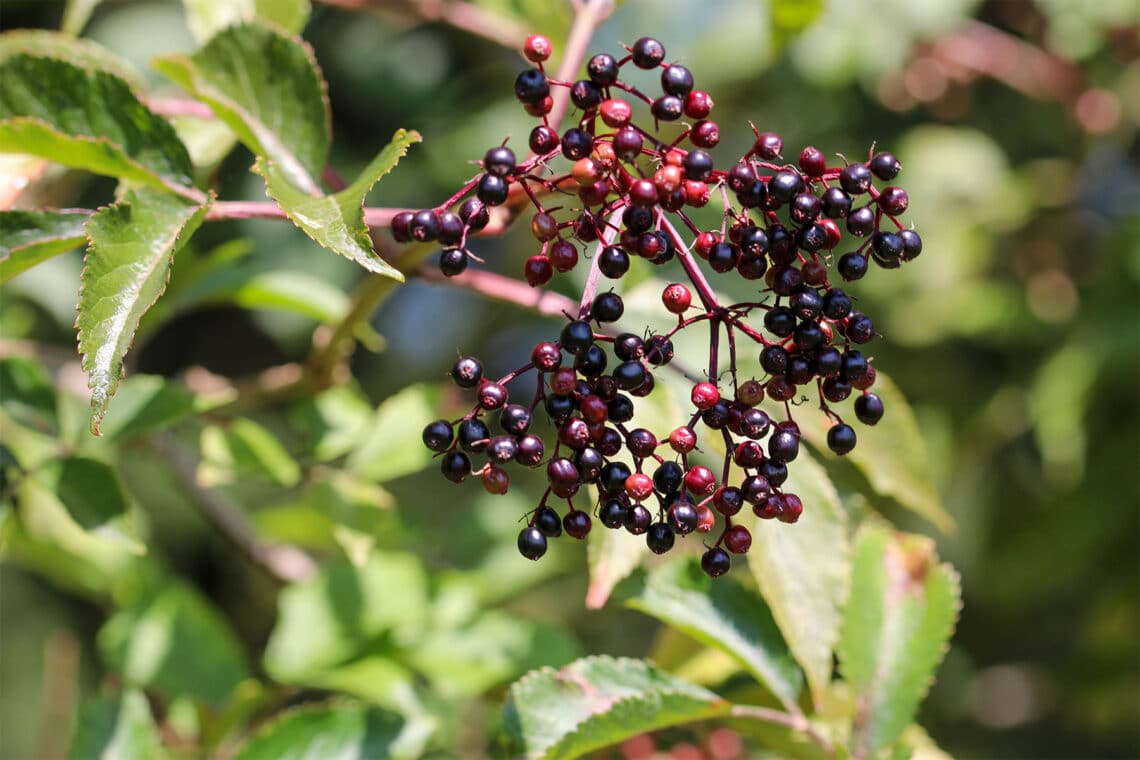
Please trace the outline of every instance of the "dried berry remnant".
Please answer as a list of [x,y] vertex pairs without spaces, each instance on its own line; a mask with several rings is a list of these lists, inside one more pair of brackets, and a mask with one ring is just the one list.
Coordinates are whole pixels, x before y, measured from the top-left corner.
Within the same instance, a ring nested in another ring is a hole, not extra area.
[[[511,468],[544,468],[548,486],[517,538],[519,552],[531,560],[545,555],[549,541],[564,535],[583,540],[594,529],[629,531],[659,554],[707,533],[700,565],[712,577],[724,574],[752,545],[752,531],[740,515],[794,524],[808,505],[783,487],[802,447],[792,408],[813,395],[831,423],[826,444],[838,456],[854,450],[859,436],[834,406],[851,401],[858,422],[875,426],[885,414],[882,399],[873,391],[876,370],[862,347],[878,335],[873,318],[857,310],[845,283],[861,280],[872,268],[895,269],[922,253],[922,238],[899,219],[910,207],[897,158],[885,151],[832,167],[816,145],[790,151],[779,134],[753,128],[747,152],[737,157],[715,156],[722,129],[712,118],[714,102],[687,67],[667,60],[662,42],[644,36],[619,55],[599,53],[588,59],[584,80],[553,80],[543,66],[553,53],[548,39],[533,34],[523,48],[529,67],[514,80],[514,94],[526,112],[539,120],[526,140],[532,155],[522,159],[504,143],[486,150],[478,175],[442,207],[396,214],[390,227],[397,242],[439,242],[442,274],[454,276],[470,267],[469,243],[489,224],[489,209],[501,205],[529,220],[534,246],[522,264],[524,281],[537,288],[587,262],[593,269],[576,314],[569,314],[558,335],[533,346],[528,363],[499,378],[484,377],[483,365],[474,357],[461,357],[450,371],[453,382],[473,393],[473,407],[457,421],[434,420],[423,431],[424,445],[438,455],[443,476],[458,483],[474,475],[495,495],[509,490]],[[654,393],[674,366],[676,335],[695,326],[709,337],[707,355],[683,357],[704,376],[687,381],[689,409],[668,431],[637,425],[638,400]],[[618,285],[634,267],[668,267],[659,305],[676,325],[656,335],[640,324],[618,329],[627,309]],[[741,303],[723,303],[710,284],[710,277],[739,278],[755,287],[755,296]],[[559,130],[549,119],[555,95],[565,95],[579,120]],[[719,223],[704,230],[688,212],[724,198]],[[716,468],[698,460],[706,439],[726,451]],[[759,377],[740,372],[741,356],[759,358]],[[546,438],[534,417],[545,416],[554,426]]]

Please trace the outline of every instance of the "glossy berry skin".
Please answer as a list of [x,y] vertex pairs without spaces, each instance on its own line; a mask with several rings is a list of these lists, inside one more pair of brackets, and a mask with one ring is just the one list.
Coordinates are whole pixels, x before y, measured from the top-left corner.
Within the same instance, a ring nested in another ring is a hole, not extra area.
[[624,522],[625,529],[632,535],[644,535],[649,529],[653,518],[648,509],[643,504],[634,504],[627,511]]
[[705,552],[702,556],[701,561],[702,570],[711,577],[715,578],[725,574],[731,568],[731,559],[728,553],[724,549],[717,547],[713,547]]
[[663,45],[656,39],[649,37],[642,37],[634,43],[630,51],[634,65],[643,69],[652,69],[657,67],[664,59],[666,53]]
[[562,532],[562,521],[557,512],[548,506],[543,506],[536,509],[532,521],[533,526],[537,528],[548,538],[553,538],[561,536]]
[[827,437],[827,445],[830,450],[839,455],[845,455],[854,449],[857,441],[857,439],[854,429],[849,425],[841,423],[833,426],[828,430]]
[[716,485],[716,478],[710,469],[702,465],[697,465],[690,468],[686,473],[684,480],[685,488],[696,497],[702,498],[712,493]]
[[675,534],[683,536],[691,533],[698,528],[699,521],[699,513],[693,503],[686,499],[680,497],[670,505],[667,511],[667,523],[669,527]]
[[467,269],[469,262],[469,255],[463,249],[457,248],[448,248],[441,253],[439,264],[440,270],[443,275],[447,277],[453,277],[459,275]]
[[665,288],[662,294],[662,301],[666,309],[670,312],[676,314],[681,314],[691,306],[692,296],[688,287],[681,283],[672,283]]
[[670,95],[665,95],[653,101],[651,105],[651,112],[655,118],[661,121],[670,122],[680,119],[683,114],[684,106],[684,102],[681,98]]
[[567,513],[563,519],[563,528],[568,535],[577,539],[585,539],[592,527],[592,522],[590,517],[586,512],[579,510],[574,510]]
[[879,179],[885,181],[893,180],[898,174],[901,169],[901,165],[897,159],[893,154],[886,152],[882,152],[875,155],[871,160],[869,164],[870,171]]
[[601,53],[591,57],[587,64],[587,74],[594,83],[602,87],[607,87],[611,85],[618,79],[619,69],[616,59],[609,54]]
[[608,499],[599,508],[599,519],[606,528],[613,529],[622,527],[625,521],[628,509],[627,506],[617,499]]
[[459,483],[466,479],[471,473],[471,463],[469,458],[465,452],[453,450],[448,452],[441,457],[441,471],[446,478],[455,483]]
[[516,158],[514,152],[505,146],[500,146],[489,149],[486,153],[483,160],[484,170],[488,173],[496,176],[503,177],[507,176],[514,170],[516,163]]
[[561,146],[563,155],[568,159],[577,160],[588,156],[593,146],[593,137],[589,132],[578,128],[571,128],[562,134]]
[[524,56],[532,62],[539,63],[548,60],[552,53],[553,48],[549,39],[542,35],[531,35],[526,38],[523,48]]
[[531,150],[535,153],[541,155],[547,154],[557,149],[560,143],[560,139],[557,133],[547,125],[537,125],[531,132],[528,143]]
[[572,354],[578,354],[583,352],[593,343],[593,332],[588,322],[580,320],[574,320],[563,327],[560,336],[562,348]]
[[675,537],[673,532],[667,524],[663,522],[656,522],[648,526],[648,530],[646,533],[646,542],[649,549],[656,554],[663,554],[669,551],[673,546],[675,542]]
[[592,303],[591,312],[592,317],[600,323],[609,323],[618,321],[624,313],[624,303],[618,294],[611,292],[605,292],[597,295]]
[[694,386],[691,392],[691,401],[697,409],[704,410],[710,409],[721,399],[719,391],[714,383],[706,382],[702,382]]
[[428,424],[424,429],[422,435],[422,439],[426,447],[431,450],[437,452],[441,452],[447,449],[451,444],[453,440],[453,430],[451,424],[446,421],[441,419]]
[[694,85],[693,74],[685,67],[675,63],[664,68],[661,75],[661,83],[662,89],[666,94],[683,98],[692,91]]
[[531,560],[538,560],[545,554],[548,548],[547,538],[537,527],[527,527],[520,532],[517,543],[520,554],[524,557]]
[[461,388],[472,388],[478,385],[483,378],[483,368],[481,362],[477,359],[473,357],[462,357],[456,361],[451,370],[450,374],[454,382]]
[[877,394],[871,393],[865,393],[857,398],[854,403],[854,410],[857,418],[864,424],[873,426],[880,421],[884,413],[884,406],[882,400]]
[[752,535],[744,525],[734,525],[725,532],[724,541],[724,545],[727,550],[734,554],[746,554],[751,547],[752,541]]
[[509,185],[505,178],[494,174],[485,174],[478,183],[476,193],[479,200],[488,206],[497,206],[506,201],[509,193]]
[[520,73],[516,79],[514,89],[516,97],[519,101],[525,104],[534,104],[539,103],[550,94],[550,87],[545,75],[538,68],[531,68]]
[[599,254],[600,258],[598,263],[599,269],[604,276],[610,279],[619,279],[627,273],[630,267],[630,257],[625,251],[616,246],[605,246]]
[[857,163],[848,165],[841,171],[839,179],[841,188],[851,195],[860,195],[867,192],[872,183],[872,172],[865,164]]

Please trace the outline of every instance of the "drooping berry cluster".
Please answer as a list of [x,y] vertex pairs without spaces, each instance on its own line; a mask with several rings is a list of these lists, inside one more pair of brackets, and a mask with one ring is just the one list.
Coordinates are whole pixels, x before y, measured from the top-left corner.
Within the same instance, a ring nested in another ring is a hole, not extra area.
[[[442,474],[456,483],[476,474],[488,492],[503,494],[509,487],[508,464],[546,468],[548,487],[517,539],[522,555],[538,560],[561,532],[584,539],[596,518],[607,528],[643,535],[656,554],[672,549],[677,536],[721,530],[702,556],[702,567],[713,577],[728,571],[732,554],[747,553],[753,537],[735,517],[747,505],[757,517],[796,523],[804,507],[799,497],[782,489],[801,441],[791,410],[810,386],[831,422],[826,444],[840,456],[856,447],[856,431],[832,408],[856,392],[854,415],[870,426],[883,417],[883,402],[873,391],[875,368],[859,348],[876,336],[874,324],[832,280],[834,270],[844,282],[861,279],[872,261],[889,270],[921,254],[921,238],[897,219],[908,207],[907,193],[891,183],[901,168],[891,153],[873,153],[867,160],[830,168],[821,150],[807,146],[794,164],[783,162],[781,137],[754,129],[754,146],[739,159],[718,170],[709,151],[719,143],[720,127],[708,118],[714,103],[684,66],[668,64],[660,41],[642,37],[620,59],[603,53],[589,59],[586,79],[568,83],[547,77],[542,64],[550,55],[550,41],[534,35],[523,52],[536,66],[519,74],[514,91],[528,113],[542,120],[529,135],[532,156],[522,162],[504,145],[486,151],[482,174],[441,207],[397,215],[391,228],[398,241],[438,241],[444,246],[439,268],[452,277],[468,267],[467,237],[487,226],[489,208],[514,201],[535,207],[530,229],[542,248],[525,261],[523,276],[535,288],[574,268],[592,247],[591,271],[578,314],[568,315],[557,341],[537,343],[526,365],[498,379],[486,378],[478,358],[461,357],[450,372],[456,385],[476,392],[478,402],[462,419],[434,421],[424,429],[423,442],[440,455]],[[635,426],[635,400],[654,391],[656,372],[674,359],[673,336],[698,323],[710,327],[706,377],[691,380],[692,415],[668,433]],[[639,335],[610,328],[624,315],[621,295],[596,289],[600,277],[620,281],[635,257],[680,268],[687,281],[666,285],[660,302],[678,321],[665,333]],[[722,305],[708,281],[705,269],[757,282],[756,300]],[[560,135],[551,127],[552,87],[566,87],[581,119]],[[720,437],[726,452],[719,474],[694,459],[701,434]],[[662,95],[653,98],[619,77],[626,66],[659,72]],[[758,348],[762,378],[739,377],[736,358],[745,340]],[[716,194],[724,209],[710,230],[691,219],[691,209],[705,207]],[[522,403],[510,401],[510,387],[534,372],[534,392]],[[552,420],[557,438],[547,443],[531,427],[537,412]],[[856,241],[830,267],[845,232]],[[662,124],[684,120],[672,138],[662,136]],[[572,163],[562,173],[550,168],[560,155]],[[648,104],[648,119],[635,120],[635,104]],[[728,361],[722,365],[721,338],[728,344]]]

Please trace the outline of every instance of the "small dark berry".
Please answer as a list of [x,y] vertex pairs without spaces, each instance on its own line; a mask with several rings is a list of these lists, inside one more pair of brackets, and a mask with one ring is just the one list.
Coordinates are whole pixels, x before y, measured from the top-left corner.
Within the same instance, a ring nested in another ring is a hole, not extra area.
[[604,276],[611,279],[618,279],[627,273],[630,267],[630,255],[617,246],[605,246],[599,254],[600,258],[598,263],[599,269]]
[[903,230],[898,233],[903,242],[903,253],[901,258],[907,262],[919,256],[922,250],[922,240],[918,233],[912,230]]
[[393,216],[391,223],[391,231],[396,242],[401,243],[405,243],[409,242],[413,239],[410,230],[410,225],[416,213],[409,211],[400,212]]
[[872,180],[871,172],[867,165],[860,163],[847,165],[841,172],[839,179],[843,190],[852,195],[864,194],[870,188]]
[[646,534],[646,539],[647,545],[652,552],[656,554],[663,554],[669,551],[673,546],[675,542],[674,533],[666,523],[662,522],[657,522],[650,525]]
[[441,471],[446,478],[455,483],[459,483],[466,479],[471,473],[471,463],[467,454],[461,451],[453,450],[444,454],[441,458]]
[[837,265],[838,270],[842,278],[846,281],[853,281],[861,279],[866,273],[868,268],[868,258],[860,253],[852,252],[841,256]]
[[714,167],[713,159],[706,151],[698,149],[694,149],[687,154],[683,160],[682,165],[685,171],[686,178],[694,180],[704,181],[711,175]]
[[474,453],[480,453],[486,449],[487,442],[490,437],[490,432],[486,424],[481,420],[473,418],[460,423],[457,430],[457,436],[462,449]]
[[678,120],[683,115],[684,103],[682,99],[678,97],[670,95],[665,95],[651,102],[651,112],[655,118],[661,121],[670,122]]
[[758,136],[754,145],[753,150],[761,159],[771,160],[779,158],[783,147],[782,140],[779,135],[770,132],[768,133],[763,133]]
[[467,269],[469,262],[469,256],[466,251],[460,248],[449,248],[442,251],[439,262],[440,271],[444,276],[449,277],[457,276]]
[[539,560],[546,552],[548,547],[547,538],[538,528],[532,527],[528,527],[523,529],[518,538],[518,548],[521,554],[526,558],[532,560]]
[[444,451],[449,447],[453,440],[453,430],[451,424],[446,421],[441,419],[428,424],[424,429],[422,435],[423,442],[427,448],[433,451],[438,452]]
[[451,377],[458,386],[464,388],[472,388],[479,384],[483,377],[483,367],[480,361],[474,357],[462,357],[455,362],[450,372]]
[[439,221],[438,214],[433,210],[420,210],[415,213],[409,224],[409,232],[413,240],[420,242],[430,242],[436,240],[439,234]]
[[624,313],[624,304],[622,298],[616,293],[610,291],[597,294],[592,304],[591,316],[600,323],[609,323],[618,321]]
[[589,80],[579,80],[572,85],[570,91],[571,100],[574,105],[581,110],[586,111],[596,108],[603,100],[603,93],[593,81]]
[[692,91],[694,84],[693,75],[689,69],[676,63],[664,68],[661,75],[661,83],[663,91],[668,95],[676,96],[684,98]]
[[601,87],[608,87],[618,80],[619,68],[617,62],[611,55],[602,53],[592,56],[587,64],[587,74],[594,83]]
[[561,146],[563,155],[572,160],[577,160],[588,156],[593,148],[593,136],[585,130],[574,127],[567,130],[563,133]]
[[724,539],[724,545],[732,554],[746,554],[752,545],[752,535],[744,525],[734,525],[725,532]]
[[880,397],[874,393],[865,393],[857,398],[854,403],[854,409],[856,416],[863,424],[870,425],[875,425],[880,421],[884,413],[884,406]]
[[518,444],[514,437],[506,435],[492,437],[488,443],[487,452],[488,458],[495,463],[502,464],[510,461],[514,459],[518,452]]
[[509,191],[508,181],[503,177],[492,174],[485,174],[480,180],[477,187],[476,194],[479,200],[488,206],[497,206],[506,201]]
[[483,409],[490,410],[501,408],[507,401],[509,394],[507,389],[503,384],[492,382],[482,383],[478,391],[478,400],[479,404]]
[[579,510],[574,510],[567,513],[563,519],[563,526],[567,534],[577,539],[584,539],[588,534],[592,526],[592,522],[590,517],[586,512]]
[[632,61],[638,68],[647,69],[656,68],[664,59],[666,53],[663,45],[656,39],[649,37],[642,37],[631,47]]
[[572,354],[578,354],[583,352],[593,343],[593,331],[588,322],[580,320],[574,320],[565,325],[561,331],[560,338],[562,348]]
[[546,96],[550,94],[550,87],[545,75],[538,68],[531,68],[520,73],[516,79],[514,88],[517,99],[522,103],[533,104],[541,103]]
[[798,456],[799,448],[799,437],[787,431],[776,431],[768,442],[768,457],[779,462],[786,463],[792,461]]
[[518,463],[528,467],[535,467],[542,461],[544,454],[544,445],[542,441],[538,436],[531,434],[522,435],[518,440],[518,451],[516,455],[516,460]]
[[[635,504],[628,508],[625,516],[624,525],[627,531],[634,535],[640,535],[644,534],[649,530],[652,520],[652,516],[648,509],[642,504]],[[672,538],[671,531],[668,535]],[[665,530],[668,532],[667,525]]]
[[731,568],[731,559],[728,553],[724,549],[717,547],[709,548],[702,556],[701,561],[702,570],[711,577],[714,578],[724,575]]
[[893,180],[898,174],[901,169],[901,165],[895,156],[888,152],[882,152],[875,155],[870,162],[870,171],[879,179],[885,181]]

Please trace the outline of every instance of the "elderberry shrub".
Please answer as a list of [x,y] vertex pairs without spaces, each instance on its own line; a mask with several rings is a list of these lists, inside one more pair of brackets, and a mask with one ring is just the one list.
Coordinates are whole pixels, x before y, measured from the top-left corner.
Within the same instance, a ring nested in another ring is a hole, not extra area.
[[[455,277],[469,266],[468,240],[488,226],[490,207],[505,206],[512,217],[529,212],[536,249],[526,260],[523,279],[536,288],[587,260],[608,283],[600,292],[597,275],[588,278],[578,314],[569,314],[556,339],[535,344],[529,362],[499,379],[485,377],[479,359],[464,356],[451,368],[451,379],[474,395],[473,409],[457,420],[435,420],[423,430],[424,444],[438,455],[443,476],[455,482],[478,478],[489,493],[507,492],[511,467],[545,468],[548,486],[517,538],[520,554],[537,561],[556,537],[586,538],[597,519],[603,529],[643,535],[651,551],[664,554],[692,534],[708,534],[700,565],[712,577],[724,574],[753,541],[738,515],[746,509],[761,519],[795,523],[806,506],[783,486],[799,452],[801,435],[791,410],[813,388],[831,425],[825,440],[834,454],[845,455],[857,446],[857,431],[831,406],[853,398],[854,419],[875,426],[885,413],[882,400],[873,390],[876,370],[860,347],[878,335],[872,317],[853,308],[853,298],[841,285],[864,278],[871,268],[894,269],[922,253],[922,239],[898,219],[909,207],[908,193],[894,182],[902,168],[892,153],[873,153],[864,161],[829,167],[824,152],[809,145],[790,163],[780,135],[755,129],[751,148],[732,161],[709,152],[720,142],[720,127],[709,118],[715,104],[686,67],[668,62],[662,42],[645,36],[619,57],[600,52],[588,60],[587,79],[571,82],[549,78],[543,64],[552,50],[548,39],[532,34],[523,53],[533,64],[513,83],[517,100],[540,122],[529,135],[530,156],[521,160],[506,144],[491,147],[482,158],[482,171],[444,206],[397,214],[390,225],[397,242],[440,242],[442,274]],[[672,372],[673,336],[695,324],[711,329],[705,379],[691,383],[691,415],[671,430],[653,431],[633,424],[638,400],[652,393],[659,372]],[[617,285],[638,259],[670,270],[660,304],[676,325],[660,334],[622,332],[615,327],[626,309]],[[708,272],[755,282],[759,294],[749,302],[722,304],[708,282]],[[547,118],[559,87],[579,113],[579,120],[559,134]],[[723,466],[714,470],[694,460],[703,434],[727,443]],[[712,229],[698,227],[688,210],[705,206],[714,196],[726,199]],[[749,340],[765,375],[747,379],[737,372],[736,357],[749,350]],[[532,426],[533,417],[545,414],[554,429],[545,440]],[[650,84],[626,82],[622,74],[643,75]],[[634,119],[636,99],[650,116]],[[532,394],[523,389],[525,377],[533,377]]]

